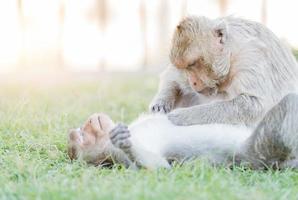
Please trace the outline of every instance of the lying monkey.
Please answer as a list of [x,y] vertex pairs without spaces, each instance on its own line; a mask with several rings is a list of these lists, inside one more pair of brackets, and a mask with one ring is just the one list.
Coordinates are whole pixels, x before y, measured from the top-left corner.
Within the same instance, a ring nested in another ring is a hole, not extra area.
[[223,124],[216,124],[196,125],[183,127],[174,125],[167,119],[166,115],[156,114],[147,115],[140,118],[134,122],[128,127],[122,124],[116,125],[106,114],[93,114],[81,128],[70,131],[69,135],[68,154],[71,159],[76,159],[80,158],[91,164],[99,165],[119,163],[131,168],[144,167],[149,169],[166,168],[171,168],[170,162],[174,160],[180,162],[193,158],[204,158],[216,165],[244,165],[253,169],[274,168],[280,169],[288,167],[295,169],[298,165],[297,157],[298,153],[298,95],[294,94],[289,94],[267,113],[255,130],[251,130],[243,126],[239,126]]

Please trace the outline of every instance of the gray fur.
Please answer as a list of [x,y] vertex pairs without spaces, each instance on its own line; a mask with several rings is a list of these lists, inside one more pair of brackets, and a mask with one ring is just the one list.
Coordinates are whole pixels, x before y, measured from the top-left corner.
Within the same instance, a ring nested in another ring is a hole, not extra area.
[[[277,103],[287,94],[296,90],[298,71],[297,63],[290,49],[284,44],[267,28],[259,23],[237,18],[227,17],[213,20],[203,17],[189,17],[185,29],[187,29],[188,37],[192,37],[191,45],[178,49],[175,44],[181,44],[178,35],[176,41],[174,35],[171,57],[172,62],[178,59],[186,61],[195,59],[202,56],[207,60],[212,69],[219,79],[226,76],[230,72],[234,73],[231,83],[222,93],[211,98],[221,99],[220,103],[209,101],[207,105],[203,105],[202,100],[196,100],[192,107],[186,108],[180,108],[175,105],[176,100],[179,95],[187,93],[194,93],[189,84],[184,70],[169,66],[162,75],[158,93],[157,94],[150,105],[150,111],[157,112],[164,109],[154,109],[166,107],[165,111],[174,110],[168,114],[169,119],[176,125],[187,125],[213,123],[243,123],[254,126],[262,119],[266,112],[272,108]],[[220,28],[225,38],[223,45],[223,51],[215,56],[211,52],[217,50],[211,48],[209,43],[210,31],[216,28]]]
[[245,162],[250,163],[251,167],[257,169],[266,167],[281,168],[297,168],[298,150],[298,94],[289,94],[281,100],[279,104],[275,106],[266,114],[264,118],[259,124],[250,138],[249,138],[239,154],[241,158]]

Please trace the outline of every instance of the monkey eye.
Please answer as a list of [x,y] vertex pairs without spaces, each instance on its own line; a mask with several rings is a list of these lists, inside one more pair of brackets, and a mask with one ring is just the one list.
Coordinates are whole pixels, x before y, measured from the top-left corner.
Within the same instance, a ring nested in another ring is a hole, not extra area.
[[195,66],[196,62],[195,60],[194,62],[193,62],[189,64],[188,65],[187,67],[189,68]]

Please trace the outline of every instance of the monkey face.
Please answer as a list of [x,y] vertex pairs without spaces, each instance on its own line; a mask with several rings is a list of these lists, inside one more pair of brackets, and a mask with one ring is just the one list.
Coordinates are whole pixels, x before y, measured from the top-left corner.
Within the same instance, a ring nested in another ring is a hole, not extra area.
[[108,153],[110,142],[108,132],[115,126],[113,122],[107,115],[101,113],[99,114],[95,114],[91,115],[81,128],[70,130],[68,137],[68,154],[71,159],[76,159],[81,158],[89,163],[99,164],[109,159],[109,151]]
[[170,59],[173,65],[180,69],[186,70],[191,85],[197,92],[210,91],[216,91],[215,89],[219,83],[227,78],[230,66],[230,53],[225,48],[226,35],[225,26],[203,17],[188,17],[180,22],[175,31],[172,42],[170,57]]
[[185,69],[188,79],[189,82],[192,88],[196,91],[205,95],[209,95],[213,94],[216,90],[218,81],[217,82],[216,77],[213,72],[211,68],[206,64],[205,64],[203,59],[201,58],[196,61]]

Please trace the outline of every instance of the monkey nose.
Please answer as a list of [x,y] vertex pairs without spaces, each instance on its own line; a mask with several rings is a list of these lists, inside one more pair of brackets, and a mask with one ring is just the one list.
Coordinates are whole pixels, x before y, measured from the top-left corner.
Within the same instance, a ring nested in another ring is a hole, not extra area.
[[176,59],[174,63],[176,67],[181,68],[185,68],[185,62],[181,59]]

